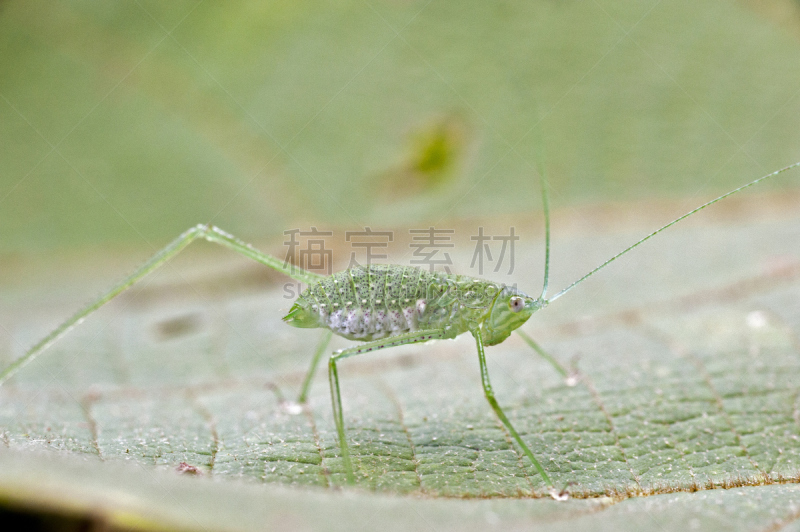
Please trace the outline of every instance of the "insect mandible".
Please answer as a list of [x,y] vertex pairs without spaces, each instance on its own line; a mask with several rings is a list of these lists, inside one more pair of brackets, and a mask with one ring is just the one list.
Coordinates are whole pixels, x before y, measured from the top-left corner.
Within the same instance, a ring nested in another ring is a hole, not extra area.
[[511,286],[466,276],[424,271],[416,267],[392,265],[359,266],[326,276],[300,269],[259,251],[250,245],[210,224],[197,225],[186,231],[114,287],[73,315],[0,373],[0,385],[85,318],[177,254],[197,238],[220,244],[308,285],[283,319],[290,325],[303,328],[326,328],[330,330],[314,357],[303,384],[299,400],[304,403],[316,367],[332,333],[365,343],[332,353],[329,359],[328,370],[332,406],[342,460],[348,485],[355,482],[343,415],[337,363],[345,358],[391,347],[440,339],[451,339],[468,331],[475,339],[484,394],[492,409],[538,472],[555,498],[559,493],[545,470],[514,427],[495,398],[486,365],[484,347],[501,343],[529,319],[533,313],[545,307],[614,261],[674,224],[727,197],[798,166],[798,162],[759,178],[703,204],[638,240],[548,299],[550,240],[549,204],[546,182],[541,180],[546,234],[544,280],[539,297],[531,297]]

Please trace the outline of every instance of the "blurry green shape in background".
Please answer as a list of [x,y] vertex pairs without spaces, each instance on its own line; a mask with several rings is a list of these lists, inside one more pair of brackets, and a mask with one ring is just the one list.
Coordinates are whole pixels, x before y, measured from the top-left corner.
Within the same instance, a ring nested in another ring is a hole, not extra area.
[[800,48],[796,3],[773,2],[789,15],[779,27],[748,3],[646,2],[519,2],[454,4],[440,1],[317,4],[308,2],[162,3],[4,2],[0,11],[0,253],[115,241],[160,244],[193,224],[210,221],[248,239],[278,234],[289,226],[433,223],[448,218],[539,209],[534,160],[542,145],[531,132],[537,127],[545,141],[555,203],[643,197],[652,193],[687,194],[720,192],[799,158]]

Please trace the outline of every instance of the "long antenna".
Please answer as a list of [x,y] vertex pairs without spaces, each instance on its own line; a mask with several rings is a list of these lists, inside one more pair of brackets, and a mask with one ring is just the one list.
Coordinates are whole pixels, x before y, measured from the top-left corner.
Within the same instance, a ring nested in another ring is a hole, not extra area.
[[545,222],[545,235],[546,239],[545,258],[544,278],[542,291],[540,297],[544,301],[549,283],[550,248],[550,224],[549,201],[546,176],[543,162],[539,161],[539,176],[541,187],[541,192]]
[[535,151],[536,155],[536,169],[539,175],[541,193],[545,223],[545,258],[544,277],[542,291],[539,300],[545,300],[549,284],[550,248],[550,224],[549,201],[547,182],[545,159],[545,143],[541,131],[538,127],[533,127],[533,133],[535,136],[535,144],[539,149]]
[[757,179],[712,200],[694,209],[651,233],[606,261],[552,297],[548,302],[552,302],[560,297],[585,280],[611,263],[659,233],[703,209],[719,201],[769,178],[776,176],[793,168],[800,166],[800,161],[792,164]]

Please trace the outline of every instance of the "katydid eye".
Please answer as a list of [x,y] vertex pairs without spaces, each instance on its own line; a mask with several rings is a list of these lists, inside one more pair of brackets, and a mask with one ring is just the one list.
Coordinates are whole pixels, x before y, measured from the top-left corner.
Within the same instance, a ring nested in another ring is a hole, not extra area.
[[509,306],[512,312],[518,313],[524,306],[524,302],[523,298],[514,296],[509,301]]

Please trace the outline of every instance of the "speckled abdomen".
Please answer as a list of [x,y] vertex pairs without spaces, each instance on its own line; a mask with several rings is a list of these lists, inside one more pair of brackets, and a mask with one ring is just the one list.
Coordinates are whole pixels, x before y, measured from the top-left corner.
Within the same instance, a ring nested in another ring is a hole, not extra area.
[[349,339],[368,341],[422,329],[452,330],[452,337],[466,330],[466,319],[476,311],[485,312],[500,286],[468,277],[438,272],[428,272],[416,267],[391,265],[371,265],[367,267],[359,266],[336,273],[309,286],[299,297],[285,319],[291,324],[300,327],[322,327],[331,329],[334,333]]

